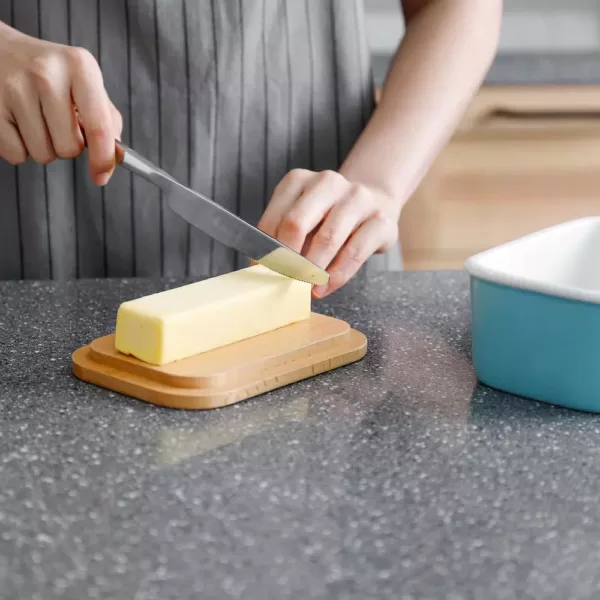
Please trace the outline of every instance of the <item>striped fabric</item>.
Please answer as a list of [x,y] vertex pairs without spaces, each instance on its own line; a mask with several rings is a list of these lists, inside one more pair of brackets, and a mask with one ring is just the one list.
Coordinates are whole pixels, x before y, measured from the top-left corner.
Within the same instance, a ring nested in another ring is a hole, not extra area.
[[[123,140],[183,182],[256,224],[277,182],[290,168],[335,169],[350,149],[372,111],[372,89],[369,56],[363,25],[362,0],[1,0],[0,19],[27,34],[61,43],[85,47],[99,59],[109,94],[124,117]],[[0,279],[61,279],[99,277],[183,275],[213,275],[237,268],[242,258],[190,227],[162,201],[158,189],[120,168],[107,187],[99,189],[89,181],[85,156],[73,161],[58,161],[45,167],[29,162],[15,169],[0,159]]]

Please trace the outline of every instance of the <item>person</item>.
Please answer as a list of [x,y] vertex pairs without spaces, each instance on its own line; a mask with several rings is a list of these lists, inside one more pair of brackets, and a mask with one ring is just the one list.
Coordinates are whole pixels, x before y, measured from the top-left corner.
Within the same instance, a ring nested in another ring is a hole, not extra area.
[[185,184],[210,197],[330,271],[330,284],[314,289],[314,297],[324,297],[346,284],[373,255],[388,253],[398,245],[398,222],[401,210],[451,135],[485,76],[497,49],[503,0],[401,0],[406,29],[385,81],[379,103],[375,103],[362,0],[4,0],[0,5],[0,145],[0,275],[1,279],[204,275],[215,275],[238,267],[242,258],[188,225],[168,208],[158,189],[121,168],[114,169],[114,139],[119,138]]

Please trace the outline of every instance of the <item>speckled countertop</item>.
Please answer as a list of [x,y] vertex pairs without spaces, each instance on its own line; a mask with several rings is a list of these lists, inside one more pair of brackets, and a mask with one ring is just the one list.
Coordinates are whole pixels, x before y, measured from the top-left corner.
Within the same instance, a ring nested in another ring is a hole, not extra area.
[[118,302],[163,288],[158,283],[108,281],[61,284],[1,283],[0,346],[2,365],[0,388],[0,598],[38,600],[332,599],[592,599],[600,595],[600,417],[572,412],[490,391],[476,384],[470,361],[468,278],[464,275],[404,273],[357,281],[318,309],[345,318],[368,335],[371,350],[363,362],[225,409],[209,412],[183,412],[161,409],[84,384],[70,375],[70,351],[112,329]]

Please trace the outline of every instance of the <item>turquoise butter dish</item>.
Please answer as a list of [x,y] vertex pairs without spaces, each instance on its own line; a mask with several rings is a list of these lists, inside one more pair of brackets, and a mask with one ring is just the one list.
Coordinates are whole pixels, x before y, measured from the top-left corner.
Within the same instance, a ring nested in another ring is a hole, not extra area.
[[470,276],[472,323],[472,350],[474,371],[482,384],[517,395],[578,410],[600,412],[600,217],[590,217],[564,223],[521,238],[473,256],[466,261],[465,267]]

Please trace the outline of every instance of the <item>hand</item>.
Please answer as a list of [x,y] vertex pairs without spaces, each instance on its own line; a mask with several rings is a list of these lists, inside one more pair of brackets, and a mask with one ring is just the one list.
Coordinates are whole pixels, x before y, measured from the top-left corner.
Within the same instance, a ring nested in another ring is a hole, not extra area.
[[110,100],[104,86],[101,71],[94,57],[84,49],[59,45],[30,37],[0,23],[0,156],[15,165],[25,162],[30,155],[37,163],[46,164],[58,158],[72,158],[81,154],[84,148],[84,141],[79,124],[84,128],[88,144],[90,173],[95,183],[102,185],[108,181],[114,168],[115,138],[120,138],[122,127],[121,116]]
[[306,170],[297,169],[288,173],[275,189],[273,196],[258,226],[263,231],[305,256],[319,266],[328,270],[330,277],[329,285],[316,287],[312,294],[317,298],[322,298],[336,290],[349,281],[372,254],[388,251],[398,239],[399,203],[383,191],[352,182],[337,172],[327,171],[318,173]]

